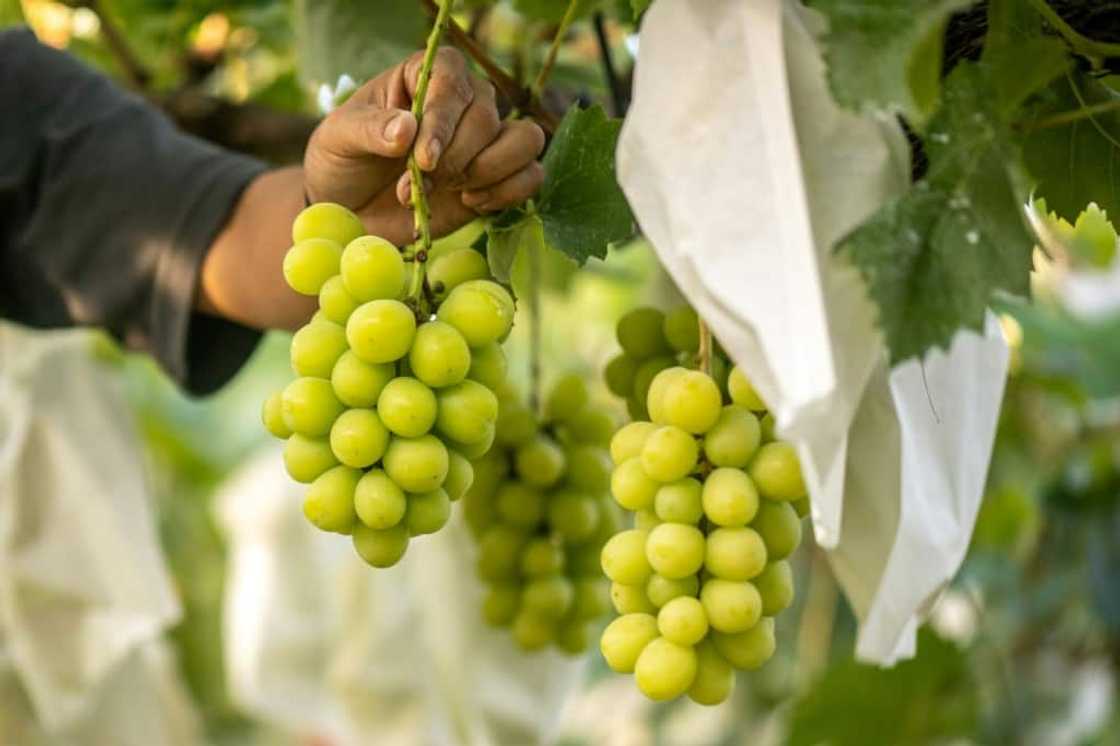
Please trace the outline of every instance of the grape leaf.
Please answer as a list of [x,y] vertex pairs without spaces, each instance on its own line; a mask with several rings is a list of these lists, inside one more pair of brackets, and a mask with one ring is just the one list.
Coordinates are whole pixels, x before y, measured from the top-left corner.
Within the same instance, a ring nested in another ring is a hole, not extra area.
[[506,284],[511,283],[511,272],[519,250],[523,247],[536,248],[544,245],[543,228],[540,219],[536,216],[518,212],[513,214],[513,223],[508,218],[503,220],[504,214],[487,226],[487,256],[492,274],[497,281]]
[[1042,18],[1035,9],[1028,4],[1014,0],[991,0],[988,12],[988,33],[985,40],[982,58],[989,71],[1001,110],[1009,114],[1031,96],[1046,87],[1073,64],[1067,45],[1060,38],[1044,34]]
[[920,126],[935,111],[939,95],[944,26],[951,13],[972,4],[971,0],[807,0],[808,5],[825,14],[830,28],[824,40],[829,80],[834,97],[843,106],[857,110],[884,109],[901,112],[916,126]]
[[608,245],[634,235],[634,222],[630,209],[615,176],[615,149],[622,120],[608,118],[601,107],[596,106],[583,110],[574,107],[568,111],[557,130],[543,162],[546,174],[537,202],[537,213],[542,221],[546,242],[581,264],[591,257],[606,258]]
[[958,327],[979,329],[995,290],[1025,296],[1029,291],[1030,257],[1034,242],[1027,229],[1022,206],[1026,199],[1020,156],[1008,125],[996,112],[996,98],[984,71],[975,63],[960,63],[947,80],[941,108],[929,124],[927,175],[905,194],[891,201],[839,243],[839,250],[847,252],[868,283],[869,292],[879,309],[879,325],[885,334],[893,363],[921,355],[930,347],[947,347]]

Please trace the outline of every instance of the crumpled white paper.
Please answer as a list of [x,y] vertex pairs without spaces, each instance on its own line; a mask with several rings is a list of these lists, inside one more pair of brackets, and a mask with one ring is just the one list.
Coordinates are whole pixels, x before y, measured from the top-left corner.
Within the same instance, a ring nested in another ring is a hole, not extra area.
[[618,146],[618,176],[642,228],[669,273],[735,361],[743,367],[771,407],[781,433],[797,445],[811,498],[815,536],[830,556],[838,578],[861,621],[857,656],[886,664],[913,653],[916,625],[964,557],[982,492],[1005,378],[1008,351],[992,318],[983,335],[960,332],[948,352],[887,370],[885,351],[860,276],[830,251],[834,242],[909,184],[909,154],[903,135],[892,119],[857,115],[837,108],[829,93],[818,41],[822,21],[791,0],[657,1],[643,19],[633,101]]

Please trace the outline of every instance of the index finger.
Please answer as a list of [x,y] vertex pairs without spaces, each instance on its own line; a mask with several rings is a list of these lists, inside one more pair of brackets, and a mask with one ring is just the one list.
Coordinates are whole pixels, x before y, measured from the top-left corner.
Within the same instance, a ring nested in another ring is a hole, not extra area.
[[[461,118],[474,97],[475,93],[465,59],[458,50],[448,47],[441,47],[436,54],[423,108],[420,128],[414,146],[419,166],[425,171],[433,171],[450,143]],[[404,80],[410,97],[415,95],[422,59],[422,55],[412,57],[406,66]]]

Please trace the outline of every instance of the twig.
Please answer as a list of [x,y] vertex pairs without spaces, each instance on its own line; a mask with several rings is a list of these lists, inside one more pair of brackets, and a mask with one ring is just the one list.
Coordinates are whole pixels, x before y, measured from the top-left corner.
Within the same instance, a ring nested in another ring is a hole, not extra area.
[[1099,103],[1083,107],[1076,110],[1062,112],[1030,122],[1024,122],[1018,128],[1025,132],[1030,132],[1042,129],[1059,127],[1092,117],[1098,114],[1106,113],[1120,108],[1120,98],[1113,100]]
[[1028,0],[1035,9],[1067,42],[1074,52],[1086,57],[1094,58],[1094,65],[1098,59],[1120,57],[1120,44],[1093,40],[1081,34],[1071,26],[1044,0]]
[[617,117],[624,116],[627,107],[621,84],[615,68],[609,40],[607,36],[603,12],[596,12],[593,17],[593,25],[599,47],[603,73],[609,89],[613,109],[612,114]]
[[699,334],[698,360],[701,371],[709,375],[711,374],[712,343],[712,337],[710,329],[704,320],[698,316]]
[[567,8],[554,35],[544,60],[532,87],[531,92],[534,97],[540,97],[545,84],[552,71],[560,49],[569,28],[575,16],[579,0],[569,0]]
[[540,257],[535,245],[529,245],[528,268],[529,343],[529,401],[531,411],[539,415],[541,366],[541,335],[542,321],[540,291]]
[[133,51],[124,35],[109,16],[101,7],[99,0],[85,0],[77,4],[96,14],[100,22],[101,32],[109,49],[121,66],[125,75],[133,87],[140,90],[146,90],[153,76]]

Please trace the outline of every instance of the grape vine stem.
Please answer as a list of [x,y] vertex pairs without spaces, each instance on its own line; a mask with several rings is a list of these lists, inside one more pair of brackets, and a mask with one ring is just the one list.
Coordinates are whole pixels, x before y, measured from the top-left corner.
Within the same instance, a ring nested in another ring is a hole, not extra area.
[[698,317],[699,335],[698,359],[700,370],[706,374],[711,375],[712,343],[712,337],[710,329],[704,320]]
[[575,17],[580,0],[569,0],[566,10],[553,37],[545,58],[531,89],[533,95],[538,98],[543,90],[545,83],[550,75],[565,37],[570,26]]

